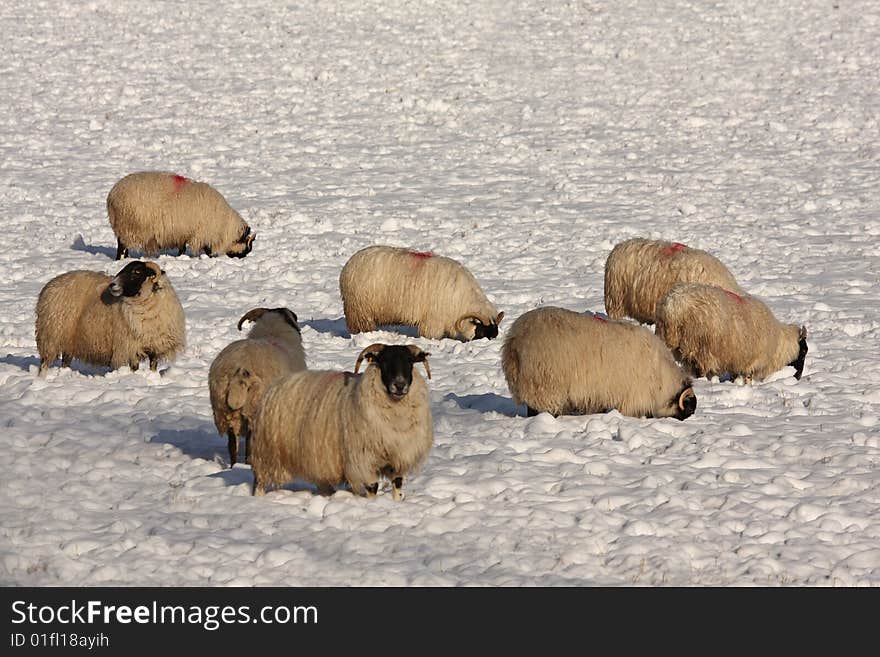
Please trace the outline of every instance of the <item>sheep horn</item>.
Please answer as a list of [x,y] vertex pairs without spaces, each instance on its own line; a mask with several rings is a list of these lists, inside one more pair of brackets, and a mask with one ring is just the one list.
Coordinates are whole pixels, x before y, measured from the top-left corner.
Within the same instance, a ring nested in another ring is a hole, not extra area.
[[260,318],[264,314],[270,310],[263,308],[256,308],[249,311],[239,319],[238,324],[238,330],[241,331],[242,330],[242,326],[245,321],[255,321]]
[[358,373],[361,362],[365,357],[370,362],[387,346],[380,343],[374,343],[363,350],[357,357],[354,372],[356,374]]
[[424,351],[415,345],[408,345],[408,348],[412,354],[414,362],[422,362],[427,374],[427,378],[431,380],[431,371],[427,360],[430,353]]

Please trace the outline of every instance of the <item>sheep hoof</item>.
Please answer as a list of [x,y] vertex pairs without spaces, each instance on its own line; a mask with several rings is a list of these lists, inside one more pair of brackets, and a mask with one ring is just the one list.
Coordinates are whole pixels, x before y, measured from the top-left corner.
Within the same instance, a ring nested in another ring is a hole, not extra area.
[[264,485],[259,482],[257,477],[255,475],[252,487],[252,496],[264,496],[266,491]]
[[402,477],[397,477],[392,480],[392,496],[395,501],[400,501],[404,499],[405,495],[402,489]]

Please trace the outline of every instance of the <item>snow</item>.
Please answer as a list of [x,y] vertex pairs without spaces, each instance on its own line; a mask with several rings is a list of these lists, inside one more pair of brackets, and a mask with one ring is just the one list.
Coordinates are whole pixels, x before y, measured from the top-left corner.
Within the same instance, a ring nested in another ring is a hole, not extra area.
[[[588,2],[275,2],[268,0],[168,3],[95,0],[0,4],[0,200],[6,228],[0,236],[0,406],[5,462],[0,479],[0,583],[15,585],[880,585],[880,196],[880,41],[880,7],[874,1]],[[541,304],[603,312],[603,264],[614,243],[633,236],[670,239],[708,250],[722,259],[747,290],[763,298],[782,321],[807,324],[810,348],[801,382],[789,367],[761,382],[696,380],[697,412],[685,422],[600,415],[529,418],[513,403],[500,369],[500,347],[512,320]],[[253,499],[249,466],[226,467],[226,440],[213,427],[206,381],[210,361],[237,334],[235,321],[251,307],[284,305],[300,316],[309,367],[351,369],[358,351],[373,342],[414,343],[431,352],[435,445],[423,470],[405,483],[406,500],[394,503],[387,488],[371,501],[341,491],[326,499],[303,481]],[[214,184],[257,232],[253,253],[245,259],[159,256],[187,313],[187,350],[160,374],[79,365],[38,378],[33,328],[35,297],[50,277],[72,269],[119,271],[104,202],[111,185],[128,172],[164,168]],[[506,316],[497,341],[420,340],[411,331],[348,335],[338,291],[338,271],[354,251],[378,242],[448,255],[465,263]]]

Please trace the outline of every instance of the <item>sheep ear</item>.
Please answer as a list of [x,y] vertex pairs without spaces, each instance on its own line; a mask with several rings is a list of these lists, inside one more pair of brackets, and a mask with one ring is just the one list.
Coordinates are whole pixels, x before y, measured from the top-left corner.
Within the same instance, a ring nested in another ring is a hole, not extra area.
[[505,314],[502,310],[501,312],[499,312],[495,320],[496,325],[500,324]]
[[430,367],[428,363],[429,352],[425,352],[415,345],[408,345],[408,349],[412,354],[413,358],[413,362],[422,362],[427,374],[427,378],[431,380],[431,374]]
[[365,359],[370,363],[374,362],[378,356],[380,352],[384,349],[386,345],[379,343],[375,343],[364,349],[357,357],[354,372],[356,374],[358,373],[361,362]]
[[256,308],[249,311],[239,319],[238,324],[238,330],[241,331],[242,330],[242,326],[245,321],[256,321],[261,317],[267,312],[269,312],[269,310],[265,308]]

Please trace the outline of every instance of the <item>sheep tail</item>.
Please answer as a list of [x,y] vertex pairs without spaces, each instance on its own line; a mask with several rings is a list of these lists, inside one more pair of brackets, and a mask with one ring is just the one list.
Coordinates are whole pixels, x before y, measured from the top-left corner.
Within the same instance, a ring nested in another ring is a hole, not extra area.
[[226,399],[228,407],[232,410],[239,410],[246,404],[249,397],[249,393],[257,381],[255,376],[248,370],[242,367],[238,367],[230,378],[227,390]]

